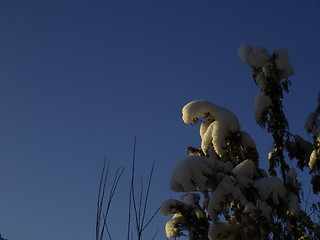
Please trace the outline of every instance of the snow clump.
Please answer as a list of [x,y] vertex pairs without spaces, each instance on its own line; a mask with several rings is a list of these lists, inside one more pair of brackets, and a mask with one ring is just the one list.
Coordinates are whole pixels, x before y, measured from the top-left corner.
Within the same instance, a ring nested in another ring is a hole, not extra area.
[[263,47],[259,46],[254,47],[249,45],[243,44],[238,49],[238,54],[241,59],[245,64],[256,67],[263,67],[269,65],[269,63],[268,61],[270,57],[267,50]]
[[170,187],[173,191],[180,192],[190,192],[198,190],[201,192],[204,192],[211,186],[207,184],[213,184],[212,182],[210,183],[208,177],[209,177],[218,181],[224,177],[224,172],[230,172],[232,167],[232,163],[230,162],[224,163],[216,159],[209,158],[202,156],[190,156],[180,161],[176,166],[175,165],[170,183]]
[[271,57],[265,47],[257,46],[254,47],[250,45],[244,44],[238,48],[238,54],[242,61],[246,64],[253,67],[261,68],[261,75],[256,76],[256,81],[261,90],[265,90],[266,86],[263,77],[269,77],[272,71],[272,68],[276,68],[278,71],[278,76],[280,79],[285,79],[294,74],[294,69],[290,62],[290,57],[287,49],[280,47],[275,49]]
[[165,229],[167,238],[176,238],[181,236],[182,234],[182,233],[179,227],[180,226],[184,224],[185,224],[185,218],[179,213],[177,213],[173,215],[172,219],[169,220],[166,224]]
[[250,160],[248,159],[242,162],[232,169],[232,173],[235,175],[239,175],[244,176],[248,178],[252,178],[257,175],[257,170],[255,164]]
[[234,240],[239,239],[239,233],[241,233],[240,226],[235,225],[228,222],[216,222],[210,226],[209,233],[208,235],[210,240],[219,240],[223,239]]
[[263,125],[264,124],[265,124],[266,119],[266,115],[271,107],[272,106],[272,102],[271,98],[265,95],[259,94],[257,94],[255,99],[254,114],[256,122]]
[[201,125],[200,129],[200,133],[202,140],[201,146],[202,150],[205,154],[208,154],[211,144],[218,155],[221,157],[227,153],[227,145],[225,140],[230,134],[235,133],[239,131],[239,121],[237,117],[230,111],[206,100],[196,100],[198,101],[193,101],[185,105],[182,110],[182,118],[185,123],[190,124],[194,123],[200,118],[207,118]]
[[310,157],[309,163],[308,165],[311,170],[315,170],[316,165],[320,158],[320,149],[314,149],[311,154]]
[[286,189],[283,183],[279,178],[271,176],[272,177],[267,177],[261,178],[255,181],[253,185],[256,190],[257,190],[261,200],[265,201],[269,199],[271,199],[272,200],[274,204],[278,205],[280,203],[280,199],[284,199],[284,198],[286,194]]
[[[211,219],[216,220],[218,214],[223,213],[227,217],[229,213],[229,209],[226,207],[228,202],[234,201],[239,202],[242,206],[243,204],[244,207],[247,202],[247,201],[240,188],[234,185],[231,178],[229,176],[225,176],[220,182],[217,188],[211,194],[208,206],[208,213],[211,218]],[[220,207],[225,206],[224,209]]]
[[274,54],[276,57],[275,61],[277,69],[281,70],[281,79],[287,78],[288,77],[294,74],[294,69],[292,65],[290,63],[290,58],[287,49],[283,48],[277,48],[274,50]]

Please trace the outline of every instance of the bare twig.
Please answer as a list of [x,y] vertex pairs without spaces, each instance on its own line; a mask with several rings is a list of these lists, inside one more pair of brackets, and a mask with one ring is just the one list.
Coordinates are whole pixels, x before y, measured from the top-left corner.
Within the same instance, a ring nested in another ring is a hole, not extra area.
[[[149,197],[151,182],[153,174],[153,173],[155,162],[153,161],[151,169],[149,178],[148,182],[147,191],[145,196],[143,215],[141,225],[143,228],[146,213],[147,209],[148,197]],[[142,230],[143,232],[144,227]]]
[[[132,217],[134,217],[135,223],[135,230],[137,235],[137,240],[142,240],[142,235],[143,231],[147,228],[158,212],[160,208],[157,209],[150,218],[146,222],[146,216],[149,197],[154,167],[155,163],[153,162],[148,180],[147,188],[144,194],[144,187],[143,180],[144,179],[140,178],[140,189],[138,199],[136,198],[135,187],[135,171],[136,171],[135,167],[136,159],[135,160],[136,152],[136,138],[135,136],[133,150],[131,171],[131,175],[128,204],[128,211],[127,234],[127,240],[134,240],[132,229],[131,231]],[[114,179],[113,179],[107,199],[106,198],[107,178],[108,180],[110,166],[109,162],[104,159],[104,163],[100,180],[99,186],[97,206],[96,223],[96,240],[102,240],[105,233],[108,235],[108,239],[112,240],[112,236],[108,227],[107,222],[113,199],[120,180],[124,171],[124,168],[119,168],[116,172]],[[156,237],[158,230],[157,230],[152,239]]]
[[[119,168],[116,173],[114,178],[112,184],[108,197],[105,210],[103,210],[103,207],[105,200],[106,185],[109,173],[109,167],[110,165],[108,160],[107,163],[107,167],[106,164],[106,159],[104,159],[104,163],[102,172],[100,180],[97,205],[96,224],[96,240],[102,240],[104,235],[104,231],[106,230],[108,235],[111,240],[112,238],[110,232],[107,226],[107,220],[112,202],[119,182],[124,171],[124,168]],[[103,224],[101,224],[101,220],[103,220]]]

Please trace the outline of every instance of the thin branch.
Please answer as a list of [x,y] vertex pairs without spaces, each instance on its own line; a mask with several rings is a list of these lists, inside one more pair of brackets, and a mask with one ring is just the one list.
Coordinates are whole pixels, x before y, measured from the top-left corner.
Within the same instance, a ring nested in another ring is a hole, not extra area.
[[109,160],[107,163],[107,170],[106,167],[106,158],[104,158],[104,162],[101,176],[99,185],[98,198],[97,205],[96,224],[96,240],[103,238],[100,236],[101,216],[103,212],[102,206],[103,206],[104,199],[106,186],[106,182],[108,177],[109,171]]
[[130,240],[130,236],[131,220],[132,203],[133,201],[133,205],[135,205],[134,192],[134,180],[135,166],[135,162],[136,144],[136,137],[135,135],[134,142],[133,152],[132,161],[131,178],[131,182],[130,186],[129,197],[128,216],[128,220],[127,233],[127,240]]
[[156,232],[151,240],[154,240],[157,235],[159,231],[159,227]]
[[150,223],[154,218],[159,211],[160,209],[160,207],[159,207],[150,218],[146,224],[142,229],[143,232],[145,229]]
[[305,207],[305,211],[307,211],[307,206],[310,195],[311,189],[311,188],[310,186],[307,198],[305,202],[306,202]]
[[106,209],[104,216],[103,223],[103,228],[101,232],[101,238],[100,238],[101,240],[104,234],[104,230],[106,227],[107,223],[107,219],[111,205],[113,198],[119,182],[124,171],[124,168],[119,168],[116,173],[114,178],[112,186],[109,194],[108,201]]
[[143,196],[143,180],[140,176],[140,188],[139,203],[139,209],[138,213],[139,212],[138,216],[139,222],[138,221],[139,230],[138,228],[139,232],[138,230],[139,233],[143,224],[143,222],[141,220],[142,204],[143,200],[142,202]]
[[111,240],[112,240],[112,238],[109,230],[106,224],[106,230],[108,235],[110,239]]
[[153,176],[153,172],[155,163],[155,161],[153,161],[151,169],[149,178],[148,183],[147,190],[144,203],[144,210],[142,220],[141,226],[144,230],[144,227],[143,227],[146,214],[148,200],[150,191],[151,181]]

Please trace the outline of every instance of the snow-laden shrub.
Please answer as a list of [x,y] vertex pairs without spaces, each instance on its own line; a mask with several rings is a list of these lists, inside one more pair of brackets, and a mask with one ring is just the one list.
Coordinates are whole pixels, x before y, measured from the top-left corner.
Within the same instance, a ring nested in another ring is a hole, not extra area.
[[261,92],[255,100],[254,116],[258,124],[264,127],[273,137],[272,151],[268,155],[270,176],[263,169],[259,168],[259,155],[253,138],[246,132],[241,129],[238,118],[230,111],[206,100],[193,101],[185,105],[182,110],[182,118],[185,123],[193,125],[201,122],[199,131],[201,140],[200,148],[188,147],[189,155],[175,165],[170,182],[170,186],[173,191],[185,193],[181,200],[167,200],[162,204],[160,212],[165,216],[172,214],[173,218],[167,222],[166,229],[167,237],[175,238],[186,234],[191,240],[233,240],[259,239],[272,240],[320,239],[320,229],[301,208],[301,191],[296,172],[294,168],[289,168],[285,153],[292,159],[297,158],[297,166],[301,169],[309,166],[314,175],[311,181],[315,193],[320,192],[320,178],[317,174],[320,170],[320,95],[318,102],[318,107],[309,115],[305,127],[309,134],[313,136],[313,144],[296,135],[290,133],[288,122],[284,113],[282,103],[283,93],[289,91],[290,82],[287,78],[294,73],[288,51],[283,48],[278,48],[270,55],[264,47],[255,47],[248,45],[241,45],[238,50],[241,60],[252,68],[254,80]]

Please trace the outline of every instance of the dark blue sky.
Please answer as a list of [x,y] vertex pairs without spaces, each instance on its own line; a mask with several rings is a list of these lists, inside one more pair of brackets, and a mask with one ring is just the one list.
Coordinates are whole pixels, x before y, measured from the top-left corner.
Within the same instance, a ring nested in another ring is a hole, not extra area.
[[[62,0],[48,1],[32,0],[26,1],[0,0],[0,192],[0,233],[11,240],[28,239],[65,240],[69,239],[86,240],[94,237],[96,196],[102,163],[105,156],[110,159],[112,170],[123,165],[127,168],[112,211],[113,223],[111,230],[114,239],[125,239],[126,217],[130,165],[134,136],[137,135],[137,174],[147,178],[152,161],[156,161],[150,210],[156,209],[161,202],[176,195],[169,190],[168,182],[174,165],[185,156],[187,147],[201,144],[197,126],[186,126],[181,119],[181,108],[191,100],[207,99],[234,112],[239,118],[243,130],[248,131],[255,140],[261,153],[261,166],[266,165],[266,154],[270,150],[271,142],[267,134],[255,124],[253,116],[254,97],[259,91],[252,81],[249,67],[241,62],[237,54],[237,47],[243,43],[264,46],[271,52],[277,47],[285,47],[289,50],[296,73],[292,78],[291,92],[284,100],[292,131],[306,137],[303,127],[307,115],[315,108],[319,82],[318,70],[320,65],[320,0],[297,1],[252,1],[178,0],[123,0],[107,1]],[[151,234],[159,227],[160,231],[157,239],[164,239],[163,223],[168,219],[159,215],[150,230]]]

